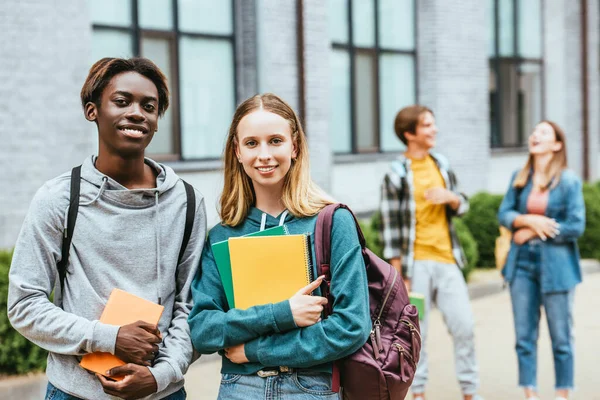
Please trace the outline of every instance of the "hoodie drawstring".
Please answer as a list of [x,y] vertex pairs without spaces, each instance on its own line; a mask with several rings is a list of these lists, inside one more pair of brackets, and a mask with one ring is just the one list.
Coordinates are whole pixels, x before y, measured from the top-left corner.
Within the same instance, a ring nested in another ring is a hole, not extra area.
[[[264,231],[266,226],[266,220],[267,214],[263,212],[261,218],[261,222],[260,231]],[[288,210],[284,210],[284,211],[280,217],[279,222],[279,226],[281,226],[284,224],[286,216],[289,214]]]
[[157,287],[156,285],[157,290],[158,304],[161,305],[162,301],[160,290],[161,279],[160,272],[160,233],[159,210],[159,193],[157,190],[155,193],[155,222],[156,244],[156,265],[157,283]]

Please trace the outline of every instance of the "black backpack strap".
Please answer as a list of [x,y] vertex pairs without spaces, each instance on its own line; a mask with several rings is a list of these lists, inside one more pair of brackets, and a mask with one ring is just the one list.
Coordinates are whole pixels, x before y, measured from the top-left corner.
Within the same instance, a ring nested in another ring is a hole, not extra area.
[[79,205],[80,184],[81,170],[81,165],[72,169],[70,184],[70,198],[69,209],[67,219],[67,226],[64,232],[61,254],[61,259],[57,266],[61,287],[61,293],[64,287],[64,281],[66,278],[70,247],[71,245],[74,229],[77,218]]
[[193,187],[188,183],[182,179],[186,192],[187,204],[185,226],[184,234],[178,258],[178,266],[181,261],[191,235],[195,216],[196,208],[196,202],[195,193]]

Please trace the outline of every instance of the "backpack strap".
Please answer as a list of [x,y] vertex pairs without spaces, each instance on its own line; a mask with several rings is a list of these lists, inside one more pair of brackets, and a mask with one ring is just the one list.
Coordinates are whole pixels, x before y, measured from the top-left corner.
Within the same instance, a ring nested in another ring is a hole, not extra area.
[[57,266],[62,293],[64,286],[64,282],[66,278],[69,253],[74,229],[77,218],[79,205],[80,184],[81,170],[81,165],[72,169],[70,183],[70,198],[69,209],[67,219],[67,226],[64,232],[63,241],[61,251],[61,259]]
[[[315,230],[315,250],[317,265],[317,272],[318,276],[324,275],[325,277],[321,286],[322,296],[328,299],[328,303],[324,308],[324,316],[326,317],[332,313],[333,307],[333,300],[330,289],[331,283],[331,270],[330,266],[331,254],[331,236],[334,212],[340,208],[348,210],[354,218],[360,244],[364,253],[366,244],[364,236],[354,213],[344,204],[338,203],[328,205],[321,210],[318,215]],[[334,361],[332,372],[332,391],[339,392],[340,388],[340,375],[339,366]]]
[[196,202],[195,193],[193,187],[188,183],[182,179],[186,192],[187,205],[186,214],[185,227],[184,234],[178,258],[178,266],[181,261],[188,243],[191,236],[195,215],[196,209]]

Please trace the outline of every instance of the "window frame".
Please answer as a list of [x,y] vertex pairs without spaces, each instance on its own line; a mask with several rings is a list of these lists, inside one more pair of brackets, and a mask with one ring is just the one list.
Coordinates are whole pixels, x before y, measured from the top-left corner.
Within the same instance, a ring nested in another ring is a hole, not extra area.
[[139,0],[122,0],[128,1],[131,8],[131,25],[128,27],[115,25],[92,23],[92,31],[117,31],[131,35],[133,57],[141,57],[141,46],[143,38],[167,39],[170,45],[171,79],[169,83],[170,97],[170,103],[169,108],[172,112],[173,121],[172,126],[171,141],[173,153],[150,153],[153,159],[160,161],[204,161],[219,160],[221,156],[197,158],[189,158],[183,159],[182,142],[181,98],[180,59],[179,42],[182,37],[213,40],[225,40],[230,42],[233,62],[232,70],[233,74],[233,90],[234,108],[238,103],[237,88],[236,35],[236,11],[235,0],[230,0],[231,6],[232,29],[229,35],[182,31],[179,26],[179,0],[171,0],[172,20],[172,28],[168,30],[140,27],[139,4]]
[[[500,71],[501,64],[505,64],[517,70],[517,77],[520,78],[520,67],[524,64],[535,64],[540,66],[540,84],[541,88],[540,95],[541,116],[545,119],[545,80],[544,17],[544,6],[545,0],[540,0],[540,27],[541,49],[540,58],[524,57],[520,55],[519,38],[519,1],[529,1],[527,0],[511,0],[513,24],[512,29],[512,36],[513,56],[500,56],[500,0],[493,0],[494,26],[494,55],[489,57],[490,74],[494,74],[494,79],[496,97],[495,104],[491,101],[492,93],[488,87],[488,96],[490,108],[490,148],[495,149],[520,149],[526,146],[526,134],[519,123],[517,133],[518,143],[513,145],[504,143],[505,139],[503,133],[503,101],[501,88],[503,84]],[[522,110],[514,110],[518,122]],[[516,81],[518,93],[519,79]],[[491,116],[496,115],[496,122]],[[496,131],[497,137],[493,137]],[[519,101],[516,106],[519,107]]]
[[[330,39],[332,49],[345,51],[349,54],[350,64],[349,73],[350,91],[349,101],[350,105],[350,152],[338,152],[334,154],[361,154],[384,153],[396,153],[397,149],[386,151],[381,149],[381,124],[380,59],[382,54],[390,54],[408,56],[412,56],[414,67],[414,99],[418,102],[419,85],[418,87],[419,77],[417,54],[418,32],[418,0],[413,0],[413,13],[414,45],[412,50],[401,50],[393,48],[385,48],[380,45],[380,29],[379,12],[380,0],[373,0],[374,6],[374,27],[375,33],[373,46],[367,47],[354,45],[354,31],[352,17],[354,0],[346,0],[347,6],[347,43],[341,43]],[[356,107],[356,56],[358,52],[375,56],[374,65],[375,73],[372,77],[375,95],[375,116],[376,136],[374,140],[374,146],[372,150],[359,150],[358,145],[357,118]]]

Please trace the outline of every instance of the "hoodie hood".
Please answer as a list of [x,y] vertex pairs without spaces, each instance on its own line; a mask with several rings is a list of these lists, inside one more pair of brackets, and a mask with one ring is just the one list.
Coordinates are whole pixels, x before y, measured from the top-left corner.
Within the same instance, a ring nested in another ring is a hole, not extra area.
[[[81,175],[82,179],[96,187],[106,198],[134,208],[154,205],[153,197],[157,194],[160,196],[165,193],[174,188],[179,180],[179,178],[171,168],[158,163],[148,158],[143,159],[145,163],[154,169],[157,173],[155,188],[133,189],[128,189],[115,180],[96,169],[95,164],[97,156],[90,156],[83,162]],[[82,195],[87,197],[81,199],[83,203],[92,199],[87,199],[88,191],[84,191],[82,186]]]
[[246,224],[253,226],[258,227],[260,231],[285,224],[292,222],[297,219],[287,210],[285,210],[275,217],[255,207],[251,207],[247,218],[246,219]]

